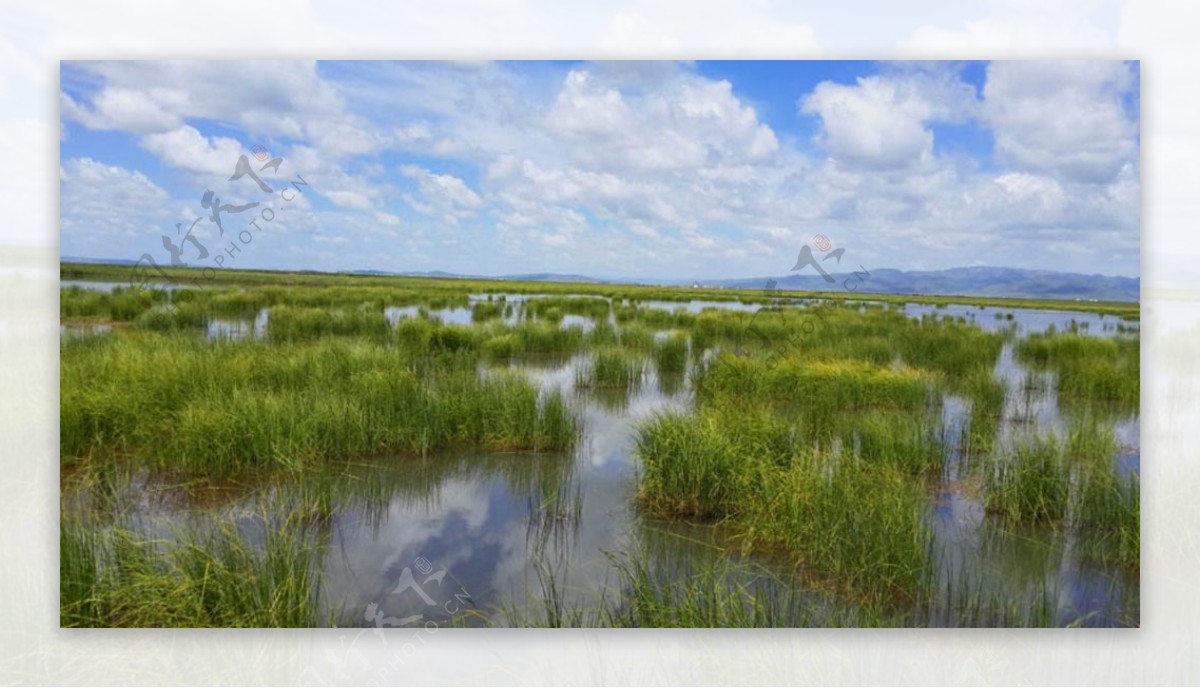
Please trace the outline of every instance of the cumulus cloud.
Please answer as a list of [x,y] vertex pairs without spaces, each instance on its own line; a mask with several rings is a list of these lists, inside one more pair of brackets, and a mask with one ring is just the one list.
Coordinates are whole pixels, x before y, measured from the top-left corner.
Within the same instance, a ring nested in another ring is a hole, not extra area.
[[701,169],[730,159],[765,160],[778,149],[778,142],[771,128],[759,122],[755,110],[735,97],[729,81],[713,81],[680,74],[670,81],[659,80],[658,88],[648,93],[623,93],[618,87],[585,69],[569,71],[544,121],[549,131],[571,146],[571,152],[578,161],[593,167],[612,169],[627,167],[653,171]]
[[165,162],[174,167],[219,179],[233,175],[238,158],[246,152],[238,141],[225,137],[207,137],[191,126],[183,126],[173,130],[145,135],[140,140],[142,147],[158,156]]
[[892,168],[927,162],[932,154],[933,134],[926,125],[932,121],[959,122],[971,116],[976,106],[974,87],[962,82],[953,72],[909,72],[859,78],[853,86],[829,81],[821,82],[812,93],[800,99],[800,111],[819,116],[823,124],[819,143],[834,159],[850,164],[873,168]]
[[60,213],[63,232],[80,239],[95,250],[104,251],[109,247],[104,243],[117,238],[136,236],[147,233],[170,233],[172,215],[168,193],[140,172],[98,162],[90,158],[68,159],[60,165],[61,204]]
[[102,79],[104,83],[87,103],[78,103],[64,95],[64,115],[91,128],[130,131],[144,133],[174,129],[183,121],[196,118],[237,123],[251,135],[302,137],[320,135],[323,129],[345,111],[335,88],[319,77],[315,63],[303,61],[119,61],[115,62],[65,62],[66,66]]
[[984,90],[983,115],[994,133],[996,156],[1002,164],[1020,170],[1049,173],[1080,181],[1105,182],[1113,180],[1125,165],[1136,160],[1138,125],[1125,103],[1136,84],[1136,71],[1129,63],[1114,61],[1003,62],[990,63]]
[[403,176],[416,182],[421,197],[407,196],[409,205],[424,214],[437,217],[452,224],[457,224],[459,220],[473,215],[485,202],[461,179],[449,174],[436,174],[415,165],[404,165],[398,170]]

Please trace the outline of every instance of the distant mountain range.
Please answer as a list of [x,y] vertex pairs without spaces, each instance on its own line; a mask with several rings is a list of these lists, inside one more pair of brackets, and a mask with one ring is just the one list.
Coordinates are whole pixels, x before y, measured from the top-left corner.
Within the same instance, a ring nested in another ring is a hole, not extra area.
[[467,279],[492,279],[512,281],[525,281],[591,283],[609,283],[614,282],[582,275],[549,273],[538,273],[506,275],[495,277],[491,276],[458,274],[440,271],[417,272],[419,271],[392,272],[373,270],[353,270],[351,274],[377,275],[386,275],[418,277]]
[[720,280],[695,280],[687,284],[699,283],[708,286],[742,289],[762,289],[773,278],[778,289],[805,291],[836,291],[849,290],[874,293],[977,296],[1128,301],[1138,301],[1140,297],[1140,278],[1134,278],[997,267],[968,267],[931,271],[906,271],[891,269],[878,269],[865,272],[830,274],[835,279],[831,284],[816,274],[794,274],[782,277]]
[[[516,274],[500,276],[466,275],[440,271],[416,272],[395,272],[375,270],[356,270],[349,274],[413,276],[417,277],[612,284],[622,283],[673,286],[699,286],[732,289],[762,290],[770,283],[777,289],[803,291],[852,291],[864,293],[908,294],[1074,299],[1108,301],[1138,301],[1140,297],[1140,278],[996,267],[967,267],[930,271],[907,271],[891,269],[877,269],[858,273],[829,273],[834,281],[830,283],[816,273],[750,278],[643,279],[639,280],[603,279],[574,274],[540,273]],[[63,257],[62,262],[128,264],[132,261]]]
[[816,274],[792,274],[787,276],[725,279],[649,279],[635,280],[603,279],[571,274],[539,273],[498,276],[463,275],[444,272],[407,272],[357,271],[361,274],[388,274],[408,276],[525,281],[595,283],[631,283],[670,286],[698,286],[733,289],[762,290],[772,281],[777,289],[801,291],[853,291],[869,293],[1012,297],[1137,302],[1140,298],[1140,279],[1100,275],[997,267],[967,267],[930,271],[909,271],[882,269],[859,273],[831,273],[833,283]]

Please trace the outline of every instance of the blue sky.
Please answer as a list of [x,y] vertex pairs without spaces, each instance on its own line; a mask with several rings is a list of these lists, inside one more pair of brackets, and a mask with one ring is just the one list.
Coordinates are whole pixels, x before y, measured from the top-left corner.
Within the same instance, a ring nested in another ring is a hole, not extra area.
[[[414,271],[436,270],[485,275],[554,272],[632,279],[726,278],[786,274],[800,245],[825,234],[854,267],[916,269],[993,265],[1133,276],[1139,275],[1139,72],[1137,63],[1103,61],[1038,63],[807,61],[664,62],[63,62],[61,72],[61,252],[63,256],[171,261],[163,236],[185,264],[214,267]],[[241,155],[271,191],[264,192],[247,176],[230,180]],[[209,190],[225,208],[218,227],[201,201]]]

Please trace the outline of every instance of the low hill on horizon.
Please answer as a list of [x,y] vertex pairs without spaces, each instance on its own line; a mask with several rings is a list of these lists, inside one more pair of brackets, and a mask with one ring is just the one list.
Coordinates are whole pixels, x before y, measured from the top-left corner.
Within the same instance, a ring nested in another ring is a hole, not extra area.
[[[423,277],[454,279],[483,279],[534,282],[566,282],[600,284],[634,284],[668,286],[693,286],[746,290],[774,289],[819,292],[851,292],[865,293],[1121,301],[1136,302],[1140,300],[1140,278],[999,267],[962,267],[930,271],[912,271],[884,268],[866,271],[830,273],[832,282],[811,271],[800,274],[743,278],[646,279],[599,278],[585,275],[544,272],[496,276],[460,274],[443,271],[391,271],[372,269],[342,271],[342,274]],[[64,257],[60,262],[73,263],[126,265],[133,261]]]

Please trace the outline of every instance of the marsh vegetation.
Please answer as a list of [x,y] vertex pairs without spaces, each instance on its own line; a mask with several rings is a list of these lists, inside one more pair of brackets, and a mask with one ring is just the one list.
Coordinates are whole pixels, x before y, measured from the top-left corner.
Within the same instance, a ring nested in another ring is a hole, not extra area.
[[[418,615],[449,625],[765,626],[931,625],[1137,625],[1140,538],[1139,347],[1136,305],[1091,304],[1088,313],[1057,303],[822,296],[706,290],[249,272],[205,280],[176,270],[172,289],[70,286],[61,289],[61,618],[64,626],[268,626],[397,625]],[[116,277],[107,266],[63,266],[63,278]],[[397,592],[397,581],[415,575],[422,594]]]

